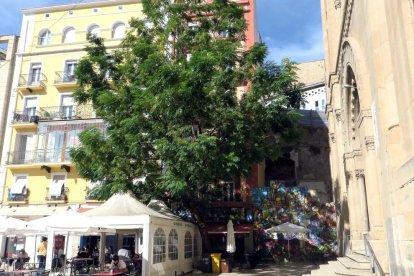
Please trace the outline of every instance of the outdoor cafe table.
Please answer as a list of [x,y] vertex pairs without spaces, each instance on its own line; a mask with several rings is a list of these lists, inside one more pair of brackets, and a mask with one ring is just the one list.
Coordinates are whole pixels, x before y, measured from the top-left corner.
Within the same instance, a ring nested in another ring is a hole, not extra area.
[[98,272],[91,275],[94,276],[115,276],[125,274],[125,272],[119,272],[121,271],[115,272],[108,271],[104,271],[102,272]]
[[36,274],[39,271],[35,269],[30,269],[28,270],[16,270],[7,272],[7,274],[12,275],[14,275],[19,276]]
[[90,267],[93,266],[93,258],[74,258],[70,260],[71,275],[76,269],[80,269],[85,268],[89,270]]

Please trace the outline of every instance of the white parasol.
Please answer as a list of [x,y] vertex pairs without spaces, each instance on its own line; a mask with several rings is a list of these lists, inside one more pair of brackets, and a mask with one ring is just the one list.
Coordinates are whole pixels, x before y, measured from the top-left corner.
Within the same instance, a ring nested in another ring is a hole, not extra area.
[[236,250],[235,237],[234,228],[233,224],[231,220],[230,219],[227,225],[227,242],[226,251],[229,253],[234,253]]
[[[268,233],[287,233],[285,234],[293,233],[297,234],[298,233],[306,233],[310,231],[310,230],[302,226],[301,226],[287,222],[282,224],[265,230]],[[290,246],[289,237],[288,239],[288,253],[290,259]]]

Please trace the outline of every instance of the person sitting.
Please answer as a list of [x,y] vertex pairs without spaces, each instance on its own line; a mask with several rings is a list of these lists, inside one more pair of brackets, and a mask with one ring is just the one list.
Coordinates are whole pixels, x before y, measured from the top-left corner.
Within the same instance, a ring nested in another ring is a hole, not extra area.
[[80,258],[88,258],[90,257],[89,254],[88,250],[86,246],[85,246],[83,247],[82,248],[80,252],[79,250],[77,257]]
[[18,257],[17,258],[14,264],[15,268],[15,270],[19,270],[23,269],[24,265],[24,263],[28,261],[29,258],[27,253],[26,253],[24,249],[21,249],[18,253],[16,257]]
[[141,271],[142,261],[142,254],[140,254],[133,252],[132,258],[131,258],[134,269],[134,270],[139,271]]
[[24,259],[29,257],[27,253],[24,249],[21,249],[18,254],[17,257],[18,258]]
[[126,264],[123,260],[120,260],[118,255],[114,255],[112,258],[112,261],[110,266],[110,270],[114,272],[122,272],[127,273],[128,271]]
[[118,254],[117,254],[120,259],[123,260],[129,260],[130,258],[129,251],[126,249],[121,248],[120,250],[119,248]]

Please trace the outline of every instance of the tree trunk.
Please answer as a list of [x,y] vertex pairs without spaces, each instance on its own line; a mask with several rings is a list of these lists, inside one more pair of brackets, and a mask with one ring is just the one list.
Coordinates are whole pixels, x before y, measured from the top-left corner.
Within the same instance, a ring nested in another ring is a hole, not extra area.
[[192,199],[194,198],[192,194],[188,192],[186,194],[187,199],[186,203],[187,207],[190,211],[196,224],[199,228],[200,233],[202,241],[202,252],[205,253],[211,252],[211,246],[207,231],[206,226],[202,217],[200,214],[200,209],[199,211],[198,204]]
[[200,234],[202,239],[202,247],[203,245],[202,252],[205,253],[210,253],[211,251],[211,246],[207,230],[205,227],[204,223],[202,229],[199,225]]

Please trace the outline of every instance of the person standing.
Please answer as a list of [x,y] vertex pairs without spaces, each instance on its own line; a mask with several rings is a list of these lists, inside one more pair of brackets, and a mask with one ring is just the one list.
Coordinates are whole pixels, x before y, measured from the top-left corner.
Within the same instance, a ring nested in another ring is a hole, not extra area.
[[47,251],[47,239],[46,237],[42,237],[42,242],[38,245],[37,250],[37,257],[39,265],[39,268],[45,268],[45,264]]

